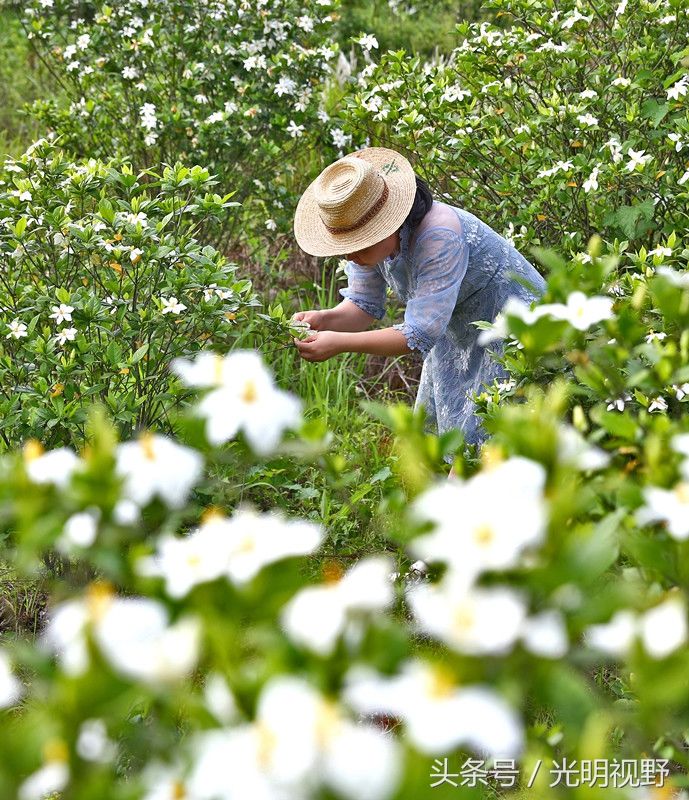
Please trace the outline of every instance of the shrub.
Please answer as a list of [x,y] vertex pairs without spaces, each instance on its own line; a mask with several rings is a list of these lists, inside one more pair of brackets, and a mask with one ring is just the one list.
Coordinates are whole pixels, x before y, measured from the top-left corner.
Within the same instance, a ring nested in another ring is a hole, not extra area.
[[680,2],[650,3],[605,2],[584,7],[572,0],[557,5],[539,0],[492,0],[484,8],[494,13],[495,22],[465,23],[457,28],[464,38],[446,64],[430,65],[401,51],[382,54],[379,64],[363,70],[341,123],[358,137],[413,153],[417,170],[428,178],[445,199],[454,200],[524,245],[532,242],[555,245],[564,238],[580,249],[593,233],[652,245],[656,240],[686,226],[687,147],[689,143],[688,78],[685,43],[689,32],[689,18]]
[[137,175],[128,165],[94,160],[73,163],[52,141],[40,140],[23,157],[5,162],[0,198],[0,306],[2,313],[0,348],[0,429],[5,446],[35,436],[51,446],[83,440],[87,407],[95,401],[103,402],[125,436],[140,427],[168,427],[168,413],[184,399],[167,368],[171,358],[208,346],[229,348],[249,308],[257,303],[249,281],[238,278],[236,268],[210,246],[202,247],[196,239],[200,230],[222,224],[236,203],[212,191],[216,182],[205,168],[176,165]]
[[[115,4],[83,3],[78,0],[57,0],[49,4],[36,0],[26,4],[24,23],[37,52],[60,77],[69,106],[46,100],[33,106],[40,120],[62,135],[64,145],[80,156],[97,157],[125,156],[139,169],[177,160],[207,165],[223,183],[234,187],[241,202],[257,194],[255,221],[264,232],[282,217],[287,190],[275,175],[299,175],[301,155],[323,128],[319,114],[319,90],[338,48],[330,39],[338,0],[225,2],[191,3],[185,0],[143,3],[136,0]],[[242,214],[227,220],[221,231],[223,242],[238,238],[249,223],[249,205]]]

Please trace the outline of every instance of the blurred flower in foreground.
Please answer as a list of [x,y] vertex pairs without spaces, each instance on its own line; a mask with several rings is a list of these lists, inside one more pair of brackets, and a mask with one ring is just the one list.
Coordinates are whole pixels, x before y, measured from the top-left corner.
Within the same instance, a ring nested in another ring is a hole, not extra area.
[[138,440],[121,444],[117,448],[117,473],[124,478],[123,496],[141,506],[146,506],[156,495],[172,508],[181,507],[185,502],[191,489],[201,476],[203,465],[203,461],[200,455],[192,449],[178,444],[168,437],[156,434],[145,433]]
[[430,585],[423,584],[410,588],[407,599],[421,630],[438,638],[457,651],[474,655],[507,653],[519,636],[526,616],[526,605],[522,596],[516,591],[506,587],[475,588],[466,584],[464,580],[449,572],[438,584]]
[[517,756],[523,748],[523,732],[521,722],[516,714],[499,695],[489,688],[478,685],[458,686],[453,675],[442,667],[418,660],[412,660],[403,664],[398,675],[392,677],[382,676],[367,667],[352,667],[347,676],[347,684],[343,696],[352,707],[361,713],[371,715],[390,715],[403,721],[410,741],[420,751],[430,754],[444,753],[464,744],[483,754],[504,757]]
[[687,613],[685,603],[680,595],[672,593],[667,599],[640,615],[628,609],[619,610],[608,623],[589,626],[584,635],[585,640],[590,646],[607,654],[622,657],[627,656],[635,638],[640,637],[643,647],[652,658],[659,659],[665,658],[688,641]]
[[392,603],[394,592],[389,579],[392,568],[392,559],[381,556],[362,559],[340,579],[321,585],[307,587],[294,596],[284,608],[282,616],[282,624],[289,637],[296,643],[324,656],[331,654],[340,635],[349,630],[357,615],[383,610]]
[[0,708],[5,708],[14,705],[22,694],[23,688],[21,682],[16,678],[12,672],[10,659],[5,652],[0,650]]
[[440,561],[447,563],[452,569],[471,579],[485,570],[510,568],[517,565],[523,550],[542,541],[547,521],[547,509],[543,494],[546,476],[544,468],[538,463],[522,457],[514,457],[498,464],[492,469],[485,469],[466,481],[445,481],[427,490],[414,501],[411,511],[416,520],[436,523],[434,530],[413,540],[408,548],[415,556],[427,562]]
[[89,628],[101,652],[114,670],[127,677],[155,685],[161,682],[174,681],[187,675],[196,664],[198,654],[200,629],[197,620],[186,617],[169,626],[166,608],[155,600],[137,597],[117,598],[108,587],[102,584],[92,584],[84,599],[71,600],[57,606],[52,613],[42,641],[45,647],[57,653],[61,666],[67,674],[80,676],[88,669],[89,661],[87,635]]
[[[196,798],[308,798],[324,784],[340,796],[354,800],[385,800],[395,791],[403,770],[397,742],[371,725],[357,724],[347,718],[336,702],[323,696],[300,678],[281,676],[270,679],[259,698],[255,722],[231,728],[198,734],[194,741],[194,765],[182,796]],[[228,769],[228,764],[241,764],[241,769]]]
[[183,537],[165,535],[159,540],[157,553],[140,561],[137,568],[140,574],[161,576],[165,578],[167,594],[175,598],[183,597],[196,585],[225,576],[234,583],[240,585],[247,583],[265,566],[291,556],[305,555],[314,551],[322,543],[323,531],[318,525],[305,521],[285,518],[278,512],[257,513],[248,507],[238,509],[231,519],[213,515],[199,527]]
[[24,446],[24,462],[27,475],[33,483],[42,484],[52,484],[63,489],[69,484],[72,475],[79,463],[79,458],[71,449],[64,447],[45,452],[39,442],[31,440]]
[[193,362],[175,358],[170,367],[188,387],[215,388],[203,398],[195,410],[206,419],[206,432],[209,442],[214,445],[219,445],[233,438],[241,428],[255,453],[265,455],[274,450],[279,442],[284,429],[298,426],[301,421],[301,401],[295,396],[276,387],[270,373],[265,367],[259,354],[249,350],[236,350],[224,356],[209,352],[201,352]]

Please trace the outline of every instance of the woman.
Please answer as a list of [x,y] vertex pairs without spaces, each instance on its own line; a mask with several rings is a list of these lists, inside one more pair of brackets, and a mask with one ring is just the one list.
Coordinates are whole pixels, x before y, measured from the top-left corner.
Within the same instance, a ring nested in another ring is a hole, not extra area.
[[[296,209],[294,233],[300,247],[309,254],[319,256],[347,255],[348,288],[339,291],[346,298],[335,308],[296,313],[295,317],[309,323],[315,334],[295,343],[303,359],[320,362],[345,351],[395,356],[413,352],[424,360],[415,407],[426,406],[428,428],[442,433],[457,427],[464,433],[465,443],[479,446],[486,438],[470,394],[508,374],[477,341],[480,331],[471,321],[480,320],[493,321],[509,296],[518,297],[527,303],[543,294],[545,282],[539,273],[509,242],[468,211],[434,200],[424,182],[416,177],[408,160],[392,149],[372,147],[348,155],[328,166],[304,192]],[[366,329],[384,316],[387,285],[406,304],[404,322],[371,332]],[[503,350],[500,342],[492,347],[497,355]]]

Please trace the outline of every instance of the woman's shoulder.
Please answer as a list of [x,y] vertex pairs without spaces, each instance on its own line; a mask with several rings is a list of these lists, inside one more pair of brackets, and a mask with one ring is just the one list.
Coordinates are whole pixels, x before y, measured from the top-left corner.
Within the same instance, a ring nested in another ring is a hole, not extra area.
[[[410,253],[417,252],[422,252],[429,247],[437,246],[438,243],[444,243],[449,240],[456,241],[456,237],[464,237],[464,226],[459,209],[455,207],[435,200],[431,208],[413,231],[407,231],[406,242],[407,249]],[[404,241],[401,233],[401,241]]]

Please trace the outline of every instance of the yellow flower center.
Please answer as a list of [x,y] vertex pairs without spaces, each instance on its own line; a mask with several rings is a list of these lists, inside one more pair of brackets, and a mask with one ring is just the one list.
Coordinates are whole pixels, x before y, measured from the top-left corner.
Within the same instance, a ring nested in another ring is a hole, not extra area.
[[482,547],[490,545],[495,540],[495,534],[491,526],[487,523],[483,523],[474,529],[474,539],[477,544]]
[[258,721],[255,724],[258,740],[258,746],[257,759],[260,767],[265,770],[269,767],[277,742],[277,738],[271,729],[264,722]]
[[472,608],[467,604],[462,604],[456,610],[454,615],[454,626],[456,631],[461,634],[466,632],[472,628],[475,622],[475,615]]
[[684,505],[689,505],[689,483],[685,482],[681,482],[676,485],[674,492],[679,502]]
[[69,753],[68,748],[64,740],[58,738],[47,740],[43,748],[43,757],[45,762],[61,762],[63,763],[68,761]]
[[325,747],[331,739],[340,723],[340,715],[336,704],[327,700],[323,700],[319,705],[315,723],[316,731],[316,740],[321,747]]
[[34,439],[29,439],[24,446],[24,459],[26,463],[30,463],[40,457],[44,453],[44,449],[40,442]]
[[172,796],[173,800],[185,800],[188,796],[185,788],[182,782],[176,780],[172,787]]
[[222,385],[223,379],[223,364],[224,362],[222,357],[216,355],[214,361],[214,380],[217,385]]
[[154,440],[153,435],[149,433],[146,433],[141,436],[139,441],[145,458],[151,461],[156,461],[156,455],[154,445]]
[[431,668],[429,672],[428,694],[435,699],[441,699],[450,696],[456,688],[456,683],[450,671],[442,666],[438,665]]
[[114,590],[111,584],[106,581],[96,581],[88,586],[86,593],[86,604],[91,618],[94,622],[98,622],[103,618],[114,598]]
[[258,394],[254,380],[247,380],[244,386],[244,389],[241,395],[242,400],[247,403],[251,403],[255,402],[258,398]]

